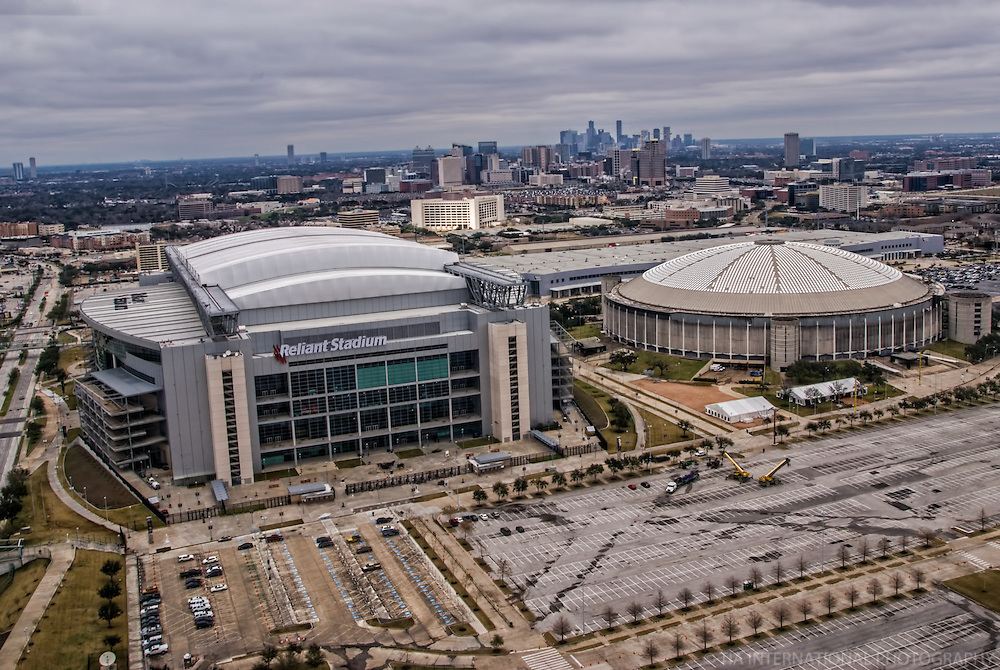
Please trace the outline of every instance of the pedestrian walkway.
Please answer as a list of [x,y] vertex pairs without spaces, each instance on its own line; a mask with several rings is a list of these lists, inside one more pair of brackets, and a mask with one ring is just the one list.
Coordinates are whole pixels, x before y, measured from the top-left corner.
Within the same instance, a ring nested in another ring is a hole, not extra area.
[[29,640],[75,556],[75,549],[70,543],[62,543],[51,547],[51,559],[45,573],[25,607],[0,651],[0,668],[15,668]]
[[573,670],[573,666],[557,651],[551,647],[538,652],[522,655],[522,660],[530,670]]

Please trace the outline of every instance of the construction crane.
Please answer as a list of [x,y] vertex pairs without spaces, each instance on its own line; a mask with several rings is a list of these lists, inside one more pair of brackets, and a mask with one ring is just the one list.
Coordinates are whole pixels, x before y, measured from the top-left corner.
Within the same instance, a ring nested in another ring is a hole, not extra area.
[[735,471],[726,477],[730,479],[735,479],[741,482],[741,483],[752,479],[752,474],[745,470],[730,456],[728,452],[723,452],[723,455],[731,462],[735,469]]
[[760,485],[764,487],[782,483],[774,475],[783,467],[790,463],[790,458],[786,458],[765,475],[760,477],[759,480]]

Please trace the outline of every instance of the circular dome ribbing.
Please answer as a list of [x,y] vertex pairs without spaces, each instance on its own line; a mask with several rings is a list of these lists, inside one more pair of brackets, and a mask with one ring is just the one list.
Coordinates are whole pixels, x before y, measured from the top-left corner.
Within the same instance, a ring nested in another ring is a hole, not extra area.
[[813,244],[764,240],[759,242],[747,242],[708,248],[675,258],[645,272],[642,278],[651,283],[670,288],[721,293],[758,294],[795,294],[842,291],[880,287],[897,281],[903,276],[899,271],[880,262],[848,251]]

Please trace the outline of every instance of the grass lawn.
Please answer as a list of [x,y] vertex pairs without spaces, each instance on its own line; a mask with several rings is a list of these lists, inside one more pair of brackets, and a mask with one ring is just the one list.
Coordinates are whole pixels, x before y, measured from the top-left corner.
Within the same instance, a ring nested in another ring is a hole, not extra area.
[[58,366],[64,370],[68,370],[69,366],[82,360],[83,358],[83,349],[82,345],[76,345],[61,349],[59,357]]
[[647,427],[647,437],[646,448],[692,439],[698,436],[694,432],[688,431],[687,437],[684,437],[682,432],[677,425],[649,412],[640,409],[640,415],[645,422]]
[[[55,668],[88,667],[88,657],[92,657],[96,666],[96,657],[108,648],[102,643],[105,635],[116,634],[124,641],[128,639],[126,613],[113,620],[111,628],[97,616],[98,607],[104,602],[97,594],[97,588],[108,579],[99,570],[107,559],[123,561],[121,556],[101,552],[78,550],[61,586],[57,590],[29,642],[29,653],[18,667],[27,670],[51,670]],[[118,667],[128,667],[127,646],[122,642],[114,650],[118,658]],[[126,610],[126,599],[123,594],[114,600],[122,609]],[[120,582],[125,577],[121,571],[117,578]]]
[[617,453],[618,437],[622,442],[622,451],[630,451],[635,449],[637,437],[635,431],[634,424],[630,423],[629,428],[620,434],[610,427],[608,418],[610,410],[610,396],[604,392],[590,385],[578,380],[574,380],[574,399],[591,421],[600,422],[603,415],[603,426],[595,423],[595,426],[607,442],[609,453]]
[[1000,612],[1000,571],[994,570],[986,570],[954,579],[943,581],[942,584],[948,588],[996,612]]
[[[45,572],[49,559],[36,559],[14,572],[13,579],[0,595],[0,631],[10,631],[24,607],[27,603]],[[7,585],[6,577],[2,582]]]
[[[706,363],[706,360],[688,359],[646,351],[636,351],[637,361],[626,369],[630,372],[641,374],[648,370],[653,370],[653,376],[663,379],[691,380]],[[611,369],[619,369],[618,366],[607,365]]]
[[336,465],[338,469],[344,469],[356,467],[362,465],[362,462],[360,458],[349,458],[335,461],[335,465]]
[[25,543],[32,545],[63,541],[69,536],[78,534],[80,538],[104,542],[117,543],[118,534],[81,517],[62,503],[52,490],[47,475],[47,469],[43,464],[28,478],[29,494],[23,501],[23,508],[13,524],[15,528],[30,526],[33,532],[25,536]]
[[968,359],[965,354],[965,349],[966,345],[956,341],[948,339],[931,343],[922,350],[936,352],[960,360],[966,361]]
[[591,323],[575,327],[568,330],[568,331],[573,338],[579,340],[591,337],[601,337],[601,324],[597,323]]
[[416,449],[408,449],[400,450],[395,452],[396,456],[401,459],[406,459],[410,458],[419,457],[423,455],[423,451],[418,448]]

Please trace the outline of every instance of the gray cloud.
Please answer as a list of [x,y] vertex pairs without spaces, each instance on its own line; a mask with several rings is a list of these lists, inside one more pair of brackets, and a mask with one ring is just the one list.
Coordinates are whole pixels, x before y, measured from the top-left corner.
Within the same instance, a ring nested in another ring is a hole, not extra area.
[[0,107],[0,166],[34,154],[43,163],[281,153],[289,141],[303,154],[497,139],[502,144],[554,142],[561,128],[584,128],[588,119],[607,129],[620,117],[629,132],[664,125],[699,136],[724,137],[777,136],[789,129],[808,135],[984,131],[994,129],[998,96],[1000,5],[972,0],[947,3],[766,0],[752,3],[733,0],[641,2],[509,1],[501,3],[444,1],[340,3],[308,0],[290,5],[230,0],[141,3],[112,0],[31,2],[0,0],[3,86]]

